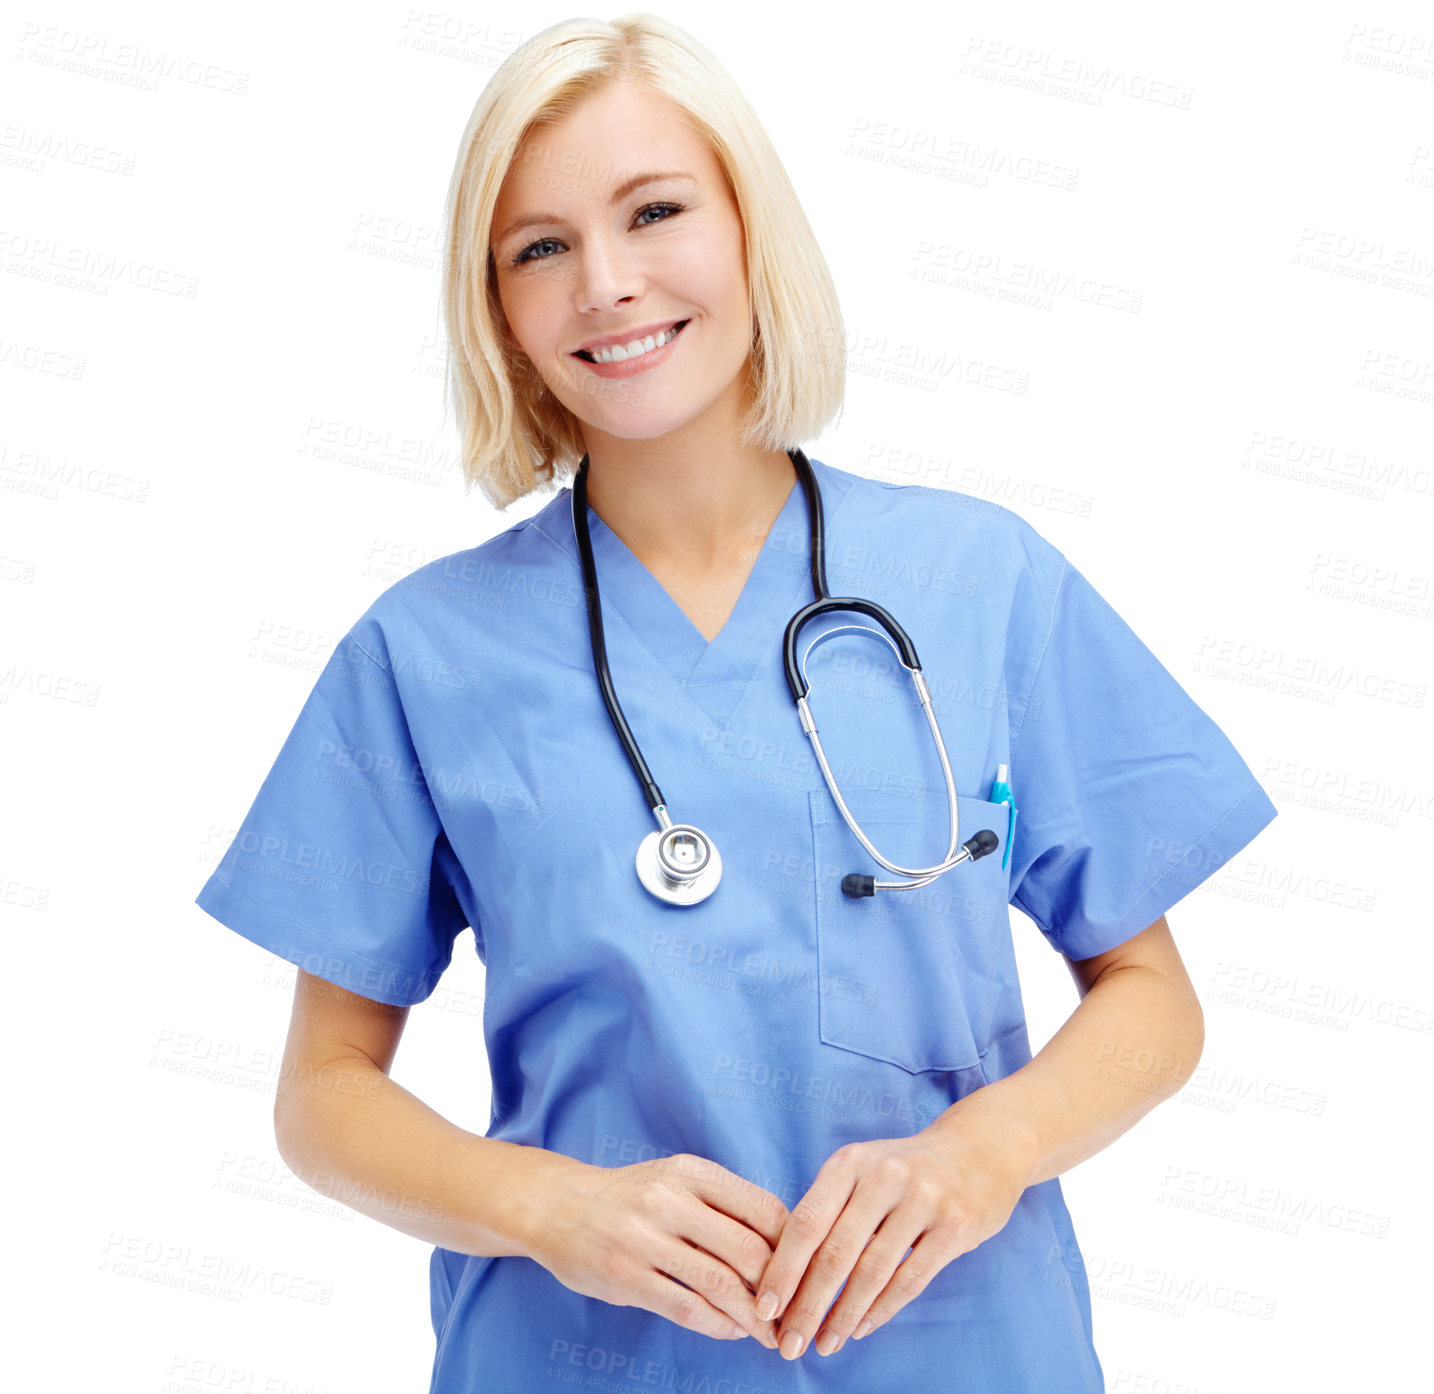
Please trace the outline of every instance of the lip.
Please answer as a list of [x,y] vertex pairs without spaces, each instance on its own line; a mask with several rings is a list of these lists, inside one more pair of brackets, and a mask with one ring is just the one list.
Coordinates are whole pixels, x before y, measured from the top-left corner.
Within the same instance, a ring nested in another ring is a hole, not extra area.
[[662,321],[584,342],[571,352],[590,351],[625,344],[662,333],[683,321],[680,316],[678,320]]
[[[633,359],[607,363],[597,363],[573,354],[574,359],[590,372],[604,378],[613,379],[627,378],[648,372],[663,364],[673,353],[682,340],[691,320],[664,321],[640,334],[635,332],[625,338],[619,338],[612,342],[626,343],[650,333],[661,333],[677,324],[683,326],[675,336],[662,346]],[[599,341],[596,347],[607,347],[606,343]]]

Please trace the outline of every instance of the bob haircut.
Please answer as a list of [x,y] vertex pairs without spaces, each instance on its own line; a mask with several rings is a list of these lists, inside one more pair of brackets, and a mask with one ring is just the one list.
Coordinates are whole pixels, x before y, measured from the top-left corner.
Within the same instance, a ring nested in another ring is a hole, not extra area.
[[460,145],[443,215],[448,245],[442,280],[442,303],[448,341],[447,405],[455,403],[464,475],[500,510],[542,485],[555,486],[573,477],[584,452],[579,421],[551,393],[509,334],[500,302],[490,241],[493,210],[509,167],[533,125],[566,117],[590,94],[615,81],[638,80],[673,103],[679,116],[711,147],[727,178],[743,224],[753,335],[749,372],[754,400],[742,423],[742,444],[785,451],[820,433],[842,407],[845,377],[843,324],[832,276],[781,161],[744,94],[711,54],[678,27],[650,14],[633,13],[609,22],[579,17],[533,35],[498,67],[476,102]]

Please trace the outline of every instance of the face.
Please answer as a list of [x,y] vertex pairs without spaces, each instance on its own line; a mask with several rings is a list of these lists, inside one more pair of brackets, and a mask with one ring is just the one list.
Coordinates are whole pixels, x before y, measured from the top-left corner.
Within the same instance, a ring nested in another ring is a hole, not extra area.
[[[618,81],[589,96],[564,120],[534,128],[515,156],[495,207],[491,245],[508,333],[557,400],[575,415],[590,446],[596,433],[627,439],[650,439],[729,415],[735,424],[747,400],[746,372],[752,333],[741,218],[715,154],[681,120],[675,107],[637,82]],[[632,356],[607,364],[589,361],[576,351],[616,336]],[[641,355],[629,347],[636,338],[652,338]],[[682,326],[666,346],[661,337],[674,325]]]

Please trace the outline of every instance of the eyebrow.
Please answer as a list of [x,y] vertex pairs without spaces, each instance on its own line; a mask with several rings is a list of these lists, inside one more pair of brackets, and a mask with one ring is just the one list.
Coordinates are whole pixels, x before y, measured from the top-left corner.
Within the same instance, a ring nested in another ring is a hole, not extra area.
[[[693,182],[695,176],[687,172],[673,171],[640,173],[625,181],[614,190],[609,200],[609,206],[615,205],[639,188],[652,183],[669,180],[685,179]],[[503,244],[514,232],[533,225],[563,222],[560,217],[547,213],[533,213],[513,220],[494,241],[495,246]]]

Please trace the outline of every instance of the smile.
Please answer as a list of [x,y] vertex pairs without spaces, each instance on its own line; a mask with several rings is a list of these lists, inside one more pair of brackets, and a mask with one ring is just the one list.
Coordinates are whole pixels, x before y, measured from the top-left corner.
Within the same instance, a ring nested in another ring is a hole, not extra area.
[[574,355],[590,363],[605,365],[629,362],[660,350],[675,339],[689,321],[683,319],[661,334],[648,336],[623,345],[612,345],[594,350],[578,350]]

